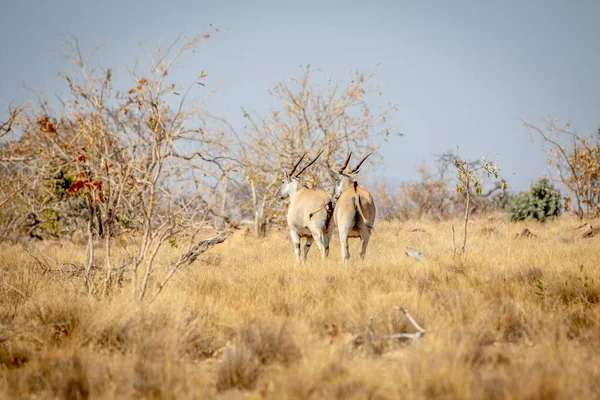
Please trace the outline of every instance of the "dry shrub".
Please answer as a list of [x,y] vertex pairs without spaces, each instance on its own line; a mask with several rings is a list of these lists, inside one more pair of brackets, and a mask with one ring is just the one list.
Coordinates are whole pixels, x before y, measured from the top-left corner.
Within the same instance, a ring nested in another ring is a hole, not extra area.
[[4,337],[0,337],[0,366],[4,366],[8,368],[20,368],[30,361],[33,355],[33,351],[29,347],[22,344],[21,345],[9,342],[8,338]]
[[146,311],[136,315],[126,330],[126,342],[130,351],[136,354],[142,354],[146,357],[163,357],[167,354],[173,354],[175,339],[174,330],[172,324],[174,319],[161,311]]
[[[193,347],[199,344],[191,339],[201,327],[197,325],[201,314],[190,311],[179,314],[169,315],[159,310],[146,310],[135,316],[126,322],[125,339],[126,348],[125,359],[134,359],[131,383],[133,392],[139,398],[176,398],[206,396],[210,394],[212,386],[208,381],[206,372],[199,368],[189,368],[188,362],[206,358],[207,348]],[[194,352],[201,352],[201,356]]]
[[46,394],[42,397],[51,397],[69,399],[87,399],[98,383],[94,383],[89,375],[91,366],[76,350],[54,350],[44,355],[41,359],[26,367],[10,373],[6,375],[7,394],[14,398],[28,397],[33,394]]
[[505,300],[498,303],[491,304],[487,317],[481,323],[482,329],[480,333],[480,342],[486,344],[497,342],[519,343],[532,336],[532,330],[530,324],[527,320],[527,314],[513,301]]
[[241,341],[248,350],[250,350],[261,364],[269,364],[275,361],[287,365],[300,359],[301,355],[300,349],[295,342],[293,336],[293,329],[288,326],[285,322],[279,326],[276,325],[263,323],[264,324],[253,324],[243,331],[241,335]]
[[359,354],[366,357],[376,357],[382,355],[386,350],[390,348],[392,341],[376,336],[372,330],[368,326],[359,334],[354,336],[351,340],[347,342],[344,348],[349,354]]
[[218,317],[208,312],[191,311],[178,323],[177,334],[179,338],[177,344],[180,355],[194,361],[202,360],[211,357],[215,352],[223,347],[226,343],[226,336],[230,333],[226,332],[220,332],[215,328]]
[[496,367],[500,365],[508,366],[511,362],[511,358],[502,350],[504,349],[498,349],[493,346],[487,346],[481,345],[478,349],[474,354],[472,360],[474,365],[478,367],[484,366],[489,367]]
[[600,301],[600,290],[595,287],[586,289],[573,282],[566,282],[562,285],[558,285],[558,287],[552,291],[566,306],[581,303],[596,304]]
[[244,389],[248,390],[254,388],[260,375],[261,369],[260,364],[252,352],[252,351],[242,345],[237,345],[226,349],[223,359],[217,368],[216,377],[216,387],[217,391],[223,391],[231,389]]
[[167,353],[172,353],[182,333],[177,331],[175,317],[166,313],[160,309],[135,308],[131,309],[127,307],[116,307],[110,312],[101,313],[93,323],[87,324],[81,328],[82,344],[90,347],[95,351],[100,353],[130,355],[144,354],[149,357],[153,356],[162,357]]
[[296,310],[297,306],[289,301],[282,297],[274,297],[272,300],[270,309],[273,314],[278,317],[291,317]]
[[519,283],[529,284],[533,284],[537,282],[543,278],[543,270],[538,267],[528,267],[527,269],[519,271],[515,273],[515,280]]
[[152,399],[158,399],[163,398],[173,391],[173,382],[167,379],[168,374],[165,368],[164,357],[157,358],[140,355],[134,366],[134,377],[132,385],[136,397]]
[[62,345],[68,341],[77,334],[81,326],[86,324],[85,319],[94,314],[84,297],[67,299],[63,298],[57,300],[45,297],[36,302],[28,304],[24,311],[23,319],[29,322],[31,329],[42,335],[43,341],[50,347]]
[[526,315],[524,311],[514,303],[506,301],[502,304],[496,315],[497,321],[496,328],[500,334],[500,339],[512,343],[516,343],[526,338],[531,336],[531,330],[527,321]]
[[89,397],[90,391],[90,382],[87,373],[87,365],[83,364],[81,359],[77,353],[73,352],[72,354],[61,354],[57,357],[49,356],[42,360],[41,364],[41,368],[53,394],[68,399],[85,399]]
[[[132,351],[132,341],[137,333],[140,333],[139,328],[136,333],[136,325],[139,323],[139,318],[132,314],[125,314],[123,310],[114,306],[110,313],[98,312],[95,319],[81,327],[82,345],[87,346],[95,352],[106,354],[125,354]],[[140,340],[147,336],[141,335]]]
[[600,303],[600,283],[589,276],[582,265],[580,265],[578,274],[571,273],[561,278],[561,281],[556,284],[550,286],[548,291],[550,296],[558,299],[566,306],[577,304],[581,304],[594,305]]
[[91,344],[99,351],[105,350],[109,353],[118,352],[125,355],[127,348],[127,339],[126,326],[122,325],[110,325],[101,329],[98,333],[91,337],[92,342]]
[[566,326],[567,332],[566,334],[569,339],[577,339],[588,335],[586,335],[594,326],[598,326],[598,321],[594,317],[592,313],[588,308],[584,308],[572,312],[566,317],[564,322]]
[[500,366],[507,366],[511,364],[515,345],[508,343],[504,343],[486,340],[489,338],[481,336],[473,339],[469,346],[471,349],[464,360],[468,363],[472,363],[474,367],[479,368],[486,367],[487,369],[496,368]]

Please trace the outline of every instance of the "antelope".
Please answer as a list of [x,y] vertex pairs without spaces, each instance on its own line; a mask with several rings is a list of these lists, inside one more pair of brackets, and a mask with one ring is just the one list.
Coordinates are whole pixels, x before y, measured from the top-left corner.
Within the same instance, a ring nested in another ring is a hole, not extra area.
[[333,205],[330,194],[323,190],[317,190],[309,189],[300,184],[300,175],[318,159],[322,151],[294,176],[294,172],[307,153],[302,156],[289,173],[283,170],[285,176],[279,194],[281,199],[290,198],[287,219],[290,235],[295,247],[295,259],[300,262],[300,254],[301,238],[306,238],[303,254],[304,261],[314,241],[321,251],[323,259],[327,258],[332,230],[332,223]]
[[344,263],[349,259],[348,242],[348,237],[360,237],[361,241],[361,245],[360,258],[364,258],[376,215],[376,208],[371,193],[366,189],[358,185],[355,179],[362,164],[372,153],[367,154],[356,166],[354,169],[347,168],[352,154],[350,151],[342,167],[337,170],[333,169],[331,171],[336,181],[334,193],[335,205],[334,214],[335,224],[337,225],[341,246],[342,259]]

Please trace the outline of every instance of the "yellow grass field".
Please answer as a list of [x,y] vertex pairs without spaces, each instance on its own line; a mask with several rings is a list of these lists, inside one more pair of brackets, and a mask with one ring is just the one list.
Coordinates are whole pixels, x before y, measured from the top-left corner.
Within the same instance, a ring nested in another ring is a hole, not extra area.
[[[325,262],[313,248],[306,264],[295,264],[292,243],[283,230],[258,241],[238,231],[175,276],[155,301],[132,301],[128,278],[106,298],[85,296],[81,274],[71,275],[66,263],[83,264],[85,247],[68,242],[28,253],[22,245],[0,246],[0,398],[268,398],[272,399],[339,398],[396,399],[400,398],[587,399],[600,398],[600,235],[566,244],[558,239],[559,232],[578,222],[564,218],[544,224],[482,219],[469,224],[468,255],[462,259],[453,259],[451,222],[377,223],[364,262],[357,260],[358,240],[351,242],[351,260],[346,266],[340,263],[339,244],[335,235],[330,256]],[[416,331],[396,306],[404,306],[428,332],[415,343],[386,339],[386,335]],[[167,245],[159,255],[160,266],[179,258],[188,246],[182,238],[177,249]],[[115,249],[115,265],[134,249],[134,240],[117,239],[125,248]],[[406,246],[422,251],[428,261],[418,263],[403,253]],[[515,234],[526,226],[539,237],[531,239],[514,239]],[[45,272],[33,255],[54,270]],[[99,249],[94,264],[102,265],[103,255]],[[423,228],[425,232],[408,232],[409,228]],[[168,271],[158,269],[158,279]],[[600,220],[590,220],[593,226],[600,225]]]

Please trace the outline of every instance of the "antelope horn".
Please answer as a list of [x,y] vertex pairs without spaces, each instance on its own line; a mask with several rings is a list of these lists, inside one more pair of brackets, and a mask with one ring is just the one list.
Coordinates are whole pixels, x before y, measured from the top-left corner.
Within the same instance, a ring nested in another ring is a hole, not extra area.
[[343,173],[347,166],[350,160],[352,154],[351,150],[348,154],[347,158],[346,158],[344,163],[342,167],[340,167],[339,172],[340,174]]
[[299,172],[296,175],[296,177],[298,177],[309,167],[315,162],[323,152],[323,150],[321,150],[317,156],[310,162]]
[[302,156],[294,166],[289,174],[290,176],[294,176],[293,175],[296,169],[301,162],[308,153],[304,153]]
[[369,153],[356,165],[356,167],[350,172],[352,173],[357,172],[362,164],[372,153],[373,152]]

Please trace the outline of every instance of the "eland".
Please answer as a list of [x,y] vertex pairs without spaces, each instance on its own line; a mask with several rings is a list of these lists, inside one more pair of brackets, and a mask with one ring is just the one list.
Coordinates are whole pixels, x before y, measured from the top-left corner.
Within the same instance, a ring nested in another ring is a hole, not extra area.
[[294,175],[295,170],[306,155],[305,153],[289,172],[283,171],[285,176],[280,191],[280,198],[283,199],[289,195],[290,202],[288,210],[287,219],[290,235],[295,247],[296,260],[300,262],[300,254],[301,238],[306,238],[303,255],[304,261],[314,241],[320,250],[324,259],[328,256],[332,228],[333,205],[330,194],[323,190],[316,190],[307,188],[300,183],[300,175],[318,159],[322,151],[299,172]]
[[376,208],[371,193],[366,189],[358,185],[355,179],[362,164],[372,153],[367,154],[356,166],[354,169],[347,168],[352,154],[350,151],[342,167],[337,170],[333,169],[331,171],[336,181],[334,193],[335,204],[334,213],[334,219],[337,226],[341,245],[342,260],[345,262],[349,259],[348,242],[348,237],[360,237],[361,241],[361,245],[360,258],[364,258],[376,215]]

